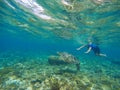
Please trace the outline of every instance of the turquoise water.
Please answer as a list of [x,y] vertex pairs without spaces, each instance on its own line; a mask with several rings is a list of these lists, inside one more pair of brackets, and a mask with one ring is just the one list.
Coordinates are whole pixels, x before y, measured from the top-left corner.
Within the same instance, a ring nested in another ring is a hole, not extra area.
[[[119,56],[120,50],[120,1],[118,0],[42,0],[44,1],[38,0],[0,0],[0,90],[120,90],[120,54]],[[80,70],[76,72],[76,68],[74,64],[50,65],[49,61],[48,63],[49,56],[56,56],[58,52],[66,52],[75,57],[80,61]],[[107,57],[103,57],[95,56],[93,52],[87,54],[83,53],[88,49],[84,48],[79,51],[75,50],[81,46],[88,43],[89,39],[100,47],[102,53],[106,53]]]

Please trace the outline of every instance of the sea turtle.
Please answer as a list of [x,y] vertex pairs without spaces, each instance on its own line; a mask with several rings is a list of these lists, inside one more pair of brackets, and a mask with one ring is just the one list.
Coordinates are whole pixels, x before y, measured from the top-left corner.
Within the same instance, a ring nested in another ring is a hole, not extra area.
[[73,55],[66,52],[57,52],[57,55],[52,55],[48,57],[48,62],[53,65],[57,65],[66,64],[75,64],[78,71],[79,69],[80,71],[80,63],[78,59],[74,56]]

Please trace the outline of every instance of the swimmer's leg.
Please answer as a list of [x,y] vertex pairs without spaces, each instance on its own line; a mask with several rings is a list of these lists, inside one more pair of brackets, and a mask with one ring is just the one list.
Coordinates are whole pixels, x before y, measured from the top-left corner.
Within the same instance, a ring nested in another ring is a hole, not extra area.
[[99,56],[102,56],[107,57],[107,55],[105,54],[100,53]]

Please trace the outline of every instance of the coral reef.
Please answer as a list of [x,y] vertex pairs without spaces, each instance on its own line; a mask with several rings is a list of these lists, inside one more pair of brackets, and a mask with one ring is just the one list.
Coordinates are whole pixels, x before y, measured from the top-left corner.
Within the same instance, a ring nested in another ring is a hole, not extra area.
[[77,73],[74,69],[74,65],[71,64],[53,65],[48,64],[47,61],[48,56],[42,56],[36,55],[36,57],[26,56],[27,61],[26,59],[24,62],[15,63],[15,64],[8,67],[5,67],[0,70],[0,90],[120,90],[120,80],[119,75],[120,73],[119,66],[114,64],[110,64],[112,63],[108,61],[103,61],[96,59],[95,59],[91,61],[92,58],[88,58],[91,60],[85,60],[81,59],[81,70],[78,72]]

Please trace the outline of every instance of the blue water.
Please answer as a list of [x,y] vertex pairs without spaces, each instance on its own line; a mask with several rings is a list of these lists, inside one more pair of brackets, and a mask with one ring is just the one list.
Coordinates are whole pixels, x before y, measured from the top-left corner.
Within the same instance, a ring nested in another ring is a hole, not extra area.
[[[101,0],[100,2],[97,0],[42,0],[44,1],[36,0],[0,0],[0,58],[1,62],[0,63],[0,67],[2,71],[0,72],[0,76],[4,74],[8,74],[2,82],[0,82],[0,86],[1,90],[13,90],[12,87],[6,84],[9,73],[5,73],[1,74],[4,69],[8,67],[13,67],[19,63],[23,64],[27,66],[26,62],[29,66],[32,61],[31,60],[45,63],[45,66],[47,62],[47,58],[51,55],[56,55],[56,52],[67,52],[73,55],[78,58],[82,62],[81,69],[81,73],[87,73],[89,78],[91,74],[94,70],[95,72],[95,67],[98,67],[102,65],[104,73],[104,75],[109,75],[111,78],[116,80],[116,82],[111,81],[113,85],[109,88],[96,89],[95,87],[89,90],[118,90],[120,86],[120,67],[119,69],[120,61],[120,18],[120,0]],[[89,39],[94,43],[99,45],[101,52],[107,54],[107,57],[103,57],[95,56],[92,51],[88,54],[83,53],[88,49],[84,47],[82,50],[78,51],[75,49],[81,46],[88,43]],[[33,84],[32,89],[28,89],[27,87],[23,87],[23,90],[41,90],[43,89],[35,89]],[[74,88],[69,90],[87,90],[85,87],[81,89],[80,87],[77,89]],[[17,86],[15,90],[17,90],[21,86]],[[55,90],[67,90],[65,89],[53,89]],[[52,90],[52,89],[48,89],[44,88],[43,90]],[[41,61],[37,58],[42,58],[43,60]],[[43,71],[45,70],[39,66]],[[79,72],[77,76],[81,75]],[[102,86],[101,82],[98,83]],[[95,74],[96,78],[97,78],[96,72]],[[113,84],[117,83],[117,86]],[[55,67],[52,66],[48,68]],[[110,80],[107,78],[108,82]],[[16,84],[12,86],[15,87]],[[93,65],[94,67],[92,67],[92,63]],[[91,68],[91,70],[88,69]],[[33,66],[34,68],[34,63]],[[51,71],[46,71],[49,72]],[[20,79],[23,77],[19,78]]]

